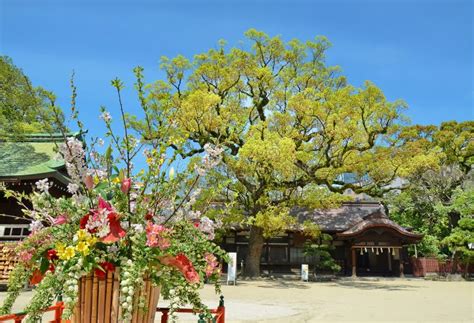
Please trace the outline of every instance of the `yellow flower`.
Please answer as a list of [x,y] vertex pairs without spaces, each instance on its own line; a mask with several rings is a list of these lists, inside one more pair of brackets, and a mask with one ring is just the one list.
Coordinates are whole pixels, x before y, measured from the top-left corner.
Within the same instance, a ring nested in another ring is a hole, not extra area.
[[97,238],[92,236],[88,236],[86,240],[86,242],[90,245],[88,246],[92,246],[97,243],[98,239]]
[[96,177],[95,175],[93,179],[94,181],[95,186],[96,185],[100,182],[100,178],[96,175]]
[[75,251],[74,247],[70,246],[66,247],[59,257],[63,260],[68,260],[74,257],[75,253]]
[[63,243],[59,243],[55,245],[55,249],[57,252],[58,257],[60,257],[61,259],[62,253],[63,255],[65,249],[65,245]]
[[86,240],[88,238],[89,234],[84,230],[80,229],[79,231],[78,229],[77,236],[80,241],[82,240]]
[[119,177],[116,177],[111,181],[116,184],[121,183],[121,181]]
[[81,243],[80,241],[76,247],[76,250],[81,253],[85,256],[89,254],[89,244],[87,242],[81,241]]
[[149,164],[149,165],[153,162],[153,158],[152,157],[148,157],[146,160],[147,164]]

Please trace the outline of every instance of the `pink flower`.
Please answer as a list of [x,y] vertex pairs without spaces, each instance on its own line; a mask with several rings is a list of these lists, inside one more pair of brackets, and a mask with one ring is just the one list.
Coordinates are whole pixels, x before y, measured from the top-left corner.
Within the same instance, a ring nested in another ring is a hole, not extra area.
[[121,191],[126,194],[129,192],[131,184],[131,179],[129,178],[127,178],[123,180],[121,184]]
[[31,252],[24,250],[26,251],[22,251],[19,255],[20,260],[24,262],[28,262],[32,259],[33,255]]
[[67,223],[68,218],[64,215],[61,215],[57,217],[53,220],[53,224],[54,226],[58,225],[61,225]]
[[91,190],[94,186],[94,181],[92,176],[90,175],[86,175],[84,179],[84,183],[87,189]]
[[152,222],[148,221],[147,223],[146,232],[147,240],[146,245],[150,247],[158,247],[162,250],[169,248],[171,244],[169,239],[165,237],[165,236],[168,231],[168,229],[167,229],[162,225],[153,224]]
[[206,277],[210,277],[211,275],[219,270],[219,262],[218,262],[216,257],[211,253],[206,253],[205,255],[205,259],[207,263],[205,271],[206,275]]

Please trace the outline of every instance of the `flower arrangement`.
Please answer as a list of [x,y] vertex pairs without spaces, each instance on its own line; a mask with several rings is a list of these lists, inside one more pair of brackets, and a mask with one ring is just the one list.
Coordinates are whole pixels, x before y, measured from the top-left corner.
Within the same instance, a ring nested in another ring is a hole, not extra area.
[[[175,173],[173,165],[178,155],[167,151],[171,144],[176,145],[171,126],[164,124],[151,124],[147,122],[154,98],[147,99],[141,84],[141,68],[136,68],[137,88],[145,117],[142,122],[124,112],[121,97],[122,83],[117,79],[111,82],[118,94],[124,136],[120,137],[112,126],[112,115],[103,109],[101,116],[107,129],[108,147],[101,147],[105,141],[94,137],[88,146],[77,136],[69,136],[61,110],[54,105],[54,98],[51,98],[51,110],[58,127],[64,135],[64,142],[58,146],[58,152],[64,161],[71,182],[68,186],[69,196],[54,198],[49,192],[51,185],[46,178],[37,182],[35,191],[30,195],[2,188],[5,196],[15,198],[24,206],[24,213],[32,218],[30,235],[16,247],[21,261],[11,274],[7,296],[1,308],[1,313],[8,313],[26,281],[36,285],[35,293],[26,309],[29,321],[34,322],[41,314],[41,310],[49,306],[58,296],[62,296],[65,306],[63,318],[71,318],[78,299],[80,279],[92,273],[99,279],[105,278],[106,274],[120,267],[120,298],[121,316],[124,321],[130,320],[134,307],[134,296],[144,283],[144,277],[149,277],[153,284],[161,287],[161,294],[170,300],[171,313],[178,307],[190,303],[197,310],[206,310],[199,297],[199,289],[205,281],[214,282],[219,293],[220,260],[226,260],[225,252],[212,242],[218,221],[205,217],[195,205],[199,195],[199,183],[205,173],[220,162],[222,148],[206,145],[202,159],[189,162],[186,169]],[[135,172],[132,160],[143,153],[146,168]],[[75,87],[71,82],[73,91],[71,115],[82,132],[75,104]],[[147,310],[141,301],[137,306]],[[146,139],[159,135],[160,139]]]

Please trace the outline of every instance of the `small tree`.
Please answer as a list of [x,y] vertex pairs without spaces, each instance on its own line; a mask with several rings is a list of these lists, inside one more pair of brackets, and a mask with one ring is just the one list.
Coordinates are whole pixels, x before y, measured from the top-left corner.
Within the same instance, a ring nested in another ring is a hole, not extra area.
[[314,256],[316,260],[314,264],[314,272],[321,271],[326,271],[328,270],[334,273],[340,272],[341,268],[335,261],[330,252],[336,248],[331,244],[332,238],[330,234],[321,233],[318,237],[312,240],[307,241],[304,246],[304,254],[307,256]]
[[448,248],[452,254],[453,263],[452,261],[452,273],[455,273],[457,270],[457,264],[461,263],[465,265],[465,274],[467,274],[468,268],[470,264],[474,262],[474,249],[471,249],[469,244],[474,244],[474,218],[470,217],[466,217],[459,220],[458,227],[452,230],[451,234],[442,241],[442,244],[448,247]]

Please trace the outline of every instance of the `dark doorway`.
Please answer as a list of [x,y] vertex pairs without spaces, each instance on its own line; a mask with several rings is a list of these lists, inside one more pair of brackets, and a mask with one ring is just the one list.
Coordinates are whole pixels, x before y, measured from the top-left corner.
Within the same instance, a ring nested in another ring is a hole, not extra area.
[[394,276],[393,265],[393,256],[389,253],[387,249],[381,251],[381,249],[372,251],[372,248],[367,248],[367,252],[363,251],[363,253],[357,252],[357,276]]

